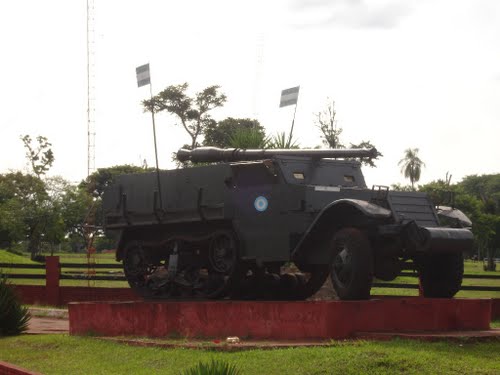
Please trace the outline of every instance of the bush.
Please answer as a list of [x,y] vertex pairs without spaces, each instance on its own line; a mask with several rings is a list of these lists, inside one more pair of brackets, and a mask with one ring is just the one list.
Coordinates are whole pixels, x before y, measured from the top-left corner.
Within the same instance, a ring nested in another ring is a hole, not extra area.
[[211,363],[206,363],[200,362],[195,366],[183,372],[183,375],[239,375],[240,371],[234,366],[225,361],[212,359]]
[[0,274],[0,336],[17,335],[27,330],[29,321],[31,317],[27,308],[22,306],[15,293],[5,277]]

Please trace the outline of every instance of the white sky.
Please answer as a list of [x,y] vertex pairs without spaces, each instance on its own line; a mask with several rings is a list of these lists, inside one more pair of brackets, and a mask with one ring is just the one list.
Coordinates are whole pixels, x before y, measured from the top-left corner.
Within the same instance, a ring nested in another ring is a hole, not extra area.
[[[384,155],[377,168],[364,168],[368,185],[404,182],[397,165],[407,147],[418,147],[426,166],[422,173],[421,184],[444,176],[450,171],[454,182],[469,174],[500,173],[500,1],[494,0],[331,0],[227,1],[95,0],[95,90],[96,168],[128,163],[139,165],[144,157],[152,167],[154,158],[150,115],[143,113],[139,102],[149,96],[149,87],[136,88],[135,67],[150,62],[154,94],[171,84],[190,83],[193,93],[211,84],[219,84],[229,100],[223,109],[212,112],[216,121],[231,117],[256,117],[270,133],[289,130],[294,106],[278,109],[280,90],[301,85],[295,134],[303,147],[320,145],[320,133],[313,127],[314,113],[325,108],[327,96],[335,100],[339,124],[344,130],[342,137],[344,143],[370,140]],[[0,37],[2,52],[0,67],[3,77],[0,89],[0,172],[25,168],[25,159],[20,134],[44,135],[52,142],[56,160],[51,172],[76,182],[87,176],[87,113],[86,0],[18,0],[0,2]],[[173,117],[162,113],[157,119],[160,168],[172,167],[171,153],[190,139]]]

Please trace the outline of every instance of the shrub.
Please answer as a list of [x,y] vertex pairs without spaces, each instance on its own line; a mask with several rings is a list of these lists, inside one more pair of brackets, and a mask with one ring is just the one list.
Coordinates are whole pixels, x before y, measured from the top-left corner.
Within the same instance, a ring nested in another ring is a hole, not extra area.
[[240,371],[234,366],[225,361],[212,359],[210,363],[206,363],[200,362],[195,366],[185,371],[184,371],[182,375],[239,375]]
[[17,335],[27,330],[29,321],[31,317],[27,308],[22,306],[17,296],[5,277],[0,274],[0,336]]

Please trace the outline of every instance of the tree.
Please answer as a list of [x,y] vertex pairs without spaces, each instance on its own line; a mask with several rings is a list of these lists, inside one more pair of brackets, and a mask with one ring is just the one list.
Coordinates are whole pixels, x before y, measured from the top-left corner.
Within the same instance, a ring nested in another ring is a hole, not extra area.
[[290,135],[288,137],[285,132],[280,132],[282,133],[277,133],[277,134],[270,138],[269,142],[267,144],[267,148],[276,149],[298,149],[299,145],[296,140],[292,139]]
[[126,165],[118,165],[110,167],[102,168],[97,169],[97,171],[88,176],[85,180],[80,183],[79,186],[84,189],[92,196],[101,197],[106,187],[113,182],[114,178],[117,176],[124,174],[143,173],[155,171],[155,168],[145,168],[137,166],[125,164]]
[[8,218],[14,219],[7,227],[10,233],[11,239],[17,241],[28,240],[28,250],[34,260],[41,250],[41,244],[45,230],[53,220],[55,211],[46,188],[44,181],[33,175],[24,174],[20,172],[12,172],[0,176],[0,199],[3,212]]
[[37,147],[32,146],[32,138],[28,135],[23,135],[21,139],[26,149],[26,158],[31,167],[34,174],[39,178],[47,172],[50,168],[55,160],[54,155],[50,147],[51,144],[46,137],[41,136],[37,136],[36,141],[37,139],[38,145]]
[[[22,210],[25,214],[24,218],[24,222],[28,229],[28,249],[31,254],[32,259],[35,259],[37,254],[41,251],[41,243],[47,228],[54,229],[53,226],[59,222],[56,208],[52,201],[45,182],[42,178],[49,170],[55,159],[54,155],[51,148],[51,144],[45,136],[36,136],[37,146],[32,145],[32,139],[28,134],[20,137],[26,150],[26,158],[33,174],[33,178],[25,178],[20,174],[16,175],[14,181],[18,183],[21,190],[28,187],[29,195],[20,201],[25,205]],[[50,235],[55,236],[56,231],[52,231]],[[26,182],[32,186],[26,186]]]
[[250,128],[239,128],[234,131],[231,135],[228,146],[231,148],[252,149],[263,149],[268,148],[269,142],[269,138],[265,136],[265,134],[258,129]]
[[[105,168],[100,168],[95,172],[90,175],[75,188],[68,190],[67,193],[64,208],[65,216],[67,220],[68,233],[72,236],[72,240],[79,244],[83,243],[87,246],[95,239],[106,235],[100,230],[94,229],[102,226],[102,196],[107,186],[111,184],[116,177],[123,174],[144,173],[155,171],[155,168],[146,168],[130,165],[118,165]],[[105,237],[108,242],[112,241],[112,238]]]
[[205,130],[205,135],[204,146],[244,148],[273,148],[278,149],[299,148],[296,140],[292,140],[285,132],[277,134],[271,137],[266,136],[265,129],[257,120],[245,118],[231,118],[231,117],[217,123],[209,125]]
[[500,174],[476,176],[476,175],[466,176],[459,185],[463,191],[477,199],[481,204],[482,209],[473,222],[473,229],[479,249],[484,249],[488,259],[486,269],[491,270],[495,269],[494,257],[496,252],[500,249]]
[[0,175],[0,240],[1,246],[9,248],[13,243],[25,240],[25,229],[24,218],[22,214],[25,207],[22,200],[23,195],[20,195],[15,186],[14,179],[24,175],[19,172]]
[[414,191],[414,183],[419,181],[421,174],[421,169],[426,165],[418,156],[419,149],[417,148],[413,149],[409,148],[405,150],[405,154],[404,158],[399,161],[398,165],[401,166],[401,172],[405,178],[409,178],[411,183],[412,188]]
[[[493,259],[497,250],[500,249],[500,211],[495,210],[495,202],[494,198],[498,188],[498,179],[500,175],[468,176],[459,183],[452,185],[447,173],[447,179],[434,181],[420,187],[419,190],[427,192],[435,204],[442,205],[452,205],[465,213],[472,222],[472,229],[479,259],[484,255],[488,260],[487,269],[494,270],[495,266]],[[450,191],[453,195],[455,199],[450,200]]]
[[[375,160],[379,159],[379,157],[383,157],[383,155],[380,151],[376,150],[376,156],[372,158],[354,158],[354,160],[356,160],[365,165],[372,167],[376,167]],[[361,141],[363,142],[357,144],[351,143],[350,144],[350,148],[367,148],[367,149],[371,148],[375,148],[375,146],[369,141]]]
[[488,213],[493,213],[500,214],[500,174],[494,174],[490,175],[480,175],[482,176],[474,175],[466,176],[460,184],[463,187],[464,191],[475,196],[483,201],[486,206],[485,209]]
[[[335,105],[335,101],[331,101],[327,98],[327,104],[325,110],[315,113],[315,125],[320,130],[323,143],[326,146],[333,149],[340,149],[345,148],[345,146],[340,139],[343,129],[337,126]],[[376,167],[374,160],[376,160],[383,155],[378,150],[375,158],[352,158],[363,164],[372,167]],[[375,148],[370,141],[363,141],[358,144],[351,143],[350,148]]]
[[31,167],[30,173],[14,172],[0,175],[0,232],[3,244],[10,246],[15,243],[27,241],[27,250],[31,253],[32,259],[36,259],[42,250],[42,245],[47,244],[54,250],[54,245],[61,244],[64,240],[69,228],[63,214],[67,200],[67,193],[71,185],[61,177],[45,177],[55,159],[49,143],[46,137],[40,136],[36,138],[38,145],[33,147],[31,136],[25,135],[21,139],[26,149],[26,156],[28,163]]
[[403,185],[399,183],[394,183],[396,184],[391,184],[390,189],[391,187],[391,190],[403,192],[409,192],[413,191],[413,190],[410,185]]
[[63,219],[64,231],[70,241],[70,245],[77,248],[77,250],[83,247],[86,242],[86,219],[94,205],[94,197],[81,186],[67,185],[61,197],[60,206],[61,215]]
[[198,144],[198,138],[203,132],[206,127],[213,123],[213,120],[209,114],[210,110],[223,106],[227,99],[225,95],[219,92],[220,86],[214,85],[206,88],[200,92],[196,93],[194,97],[188,97],[187,92],[189,85],[185,83],[180,85],[175,85],[169,86],[151,99],[145,100],[142,102],[145,111],[156,112],[166,111],[177,116],[191,139],[191,148],[195,148]]
[[335,106],[335,101],[331,101],[331,103],[329,98],[328,103],[324,110],[316,113],[316,117],[315,124],[321,132],[321,136],[323,144],[333,149],[340,148],[345,148],[343,144],[340,141],[340,136],[343,130],[341,127],[337,127],[336,115]]
[[[255,146],[260,140],[264,141],[266,138],[265,128],[260,124],[258,120],[246,118],[235,118],[229,117],[224,120],[217,122],[208,123],[204,130],[204,138],[203,145],[225,148],[229,147],[248,148],[252,148],[263,147],[261,146]],[[248,142],[251,146],[244,147]]]

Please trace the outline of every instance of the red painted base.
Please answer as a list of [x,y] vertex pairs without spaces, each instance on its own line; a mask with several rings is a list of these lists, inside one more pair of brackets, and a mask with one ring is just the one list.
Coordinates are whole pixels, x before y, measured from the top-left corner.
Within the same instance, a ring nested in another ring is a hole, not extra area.
[[70,287],[68,286],[55,288],[51,293],[48,288],[44,286],[24,285],[14,285],[15,291],[23,303],[32,305],[35,304],[57,306],[62,306],[66,305],[70,302],[87,301],[130,301],[138,298],[132,289],[128,288],[112,288],[90,287]]
[[218,337],[235,336],[258,339],[292,340],[309,339],[346,338],[351,337],[357,332],[386,332],[480,330],[489,330],[491,317],[491,299],[443,299],[401,298],[399,299],[377,299],[366,301],[277,302],[217,301],[195,302],[84,302],[69,304],[69,312],[70,334],[74,335],[91,333],[106,336],[120,336],[129,335],[138,336],[161,337],[172,335],[187,337]]

